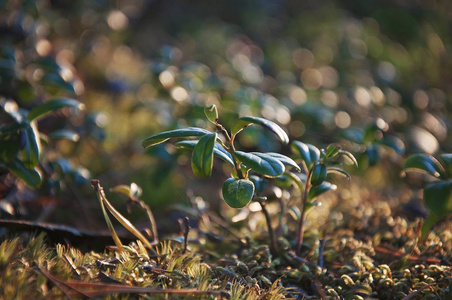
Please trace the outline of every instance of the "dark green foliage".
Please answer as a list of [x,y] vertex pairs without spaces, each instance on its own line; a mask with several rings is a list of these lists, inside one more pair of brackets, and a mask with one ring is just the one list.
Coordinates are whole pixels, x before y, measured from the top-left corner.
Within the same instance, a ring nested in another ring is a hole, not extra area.
[[452,214],[452,179],[450,171],[451,154],[448,153],[440,155],[442,163],[432,156],[427,154],[416,154],[411,156],[406,159],[402,173],[402,175],[412,172],[420,173],[435,178],[433,182],[426,184],[423,190],[423,198],[425,206],[429,210],[429,214],[425,220],[422,229],[421,240],[425,240],[431,228],[438,222],[451,214]]

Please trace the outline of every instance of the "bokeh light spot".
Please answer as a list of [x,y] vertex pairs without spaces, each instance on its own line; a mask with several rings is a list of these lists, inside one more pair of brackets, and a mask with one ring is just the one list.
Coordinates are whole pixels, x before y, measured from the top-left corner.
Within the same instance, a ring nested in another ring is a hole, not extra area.
[[107,18],[107,22],[110,28],[114,30],[119,31],[124,29],[128,27],[129,21],[126,15],[122,12],[118,10],[117,10],[110,12],[110,13]]
[[290,89],[289,93],[289,97],[292,102],[297,105],[302,105],[306,103],[307,99],[307,95],[305,91],[300,87],[296,86],[292,86]]
[[316,69],[314,69],[310,68],[303,71],[301,75],[301,80],[302,84],[308,89],[311,90],[316,90],[320,88],[323,82],[322,74]]
[[342,129],[348,128],[351,124],[351,118],[349,114],[347,112],[343,111],[338,111],[335,116],[335,122],[338,127]]
[[427,107],[429,103],[429,97],[427,93],[425,91],[421,90],[418,90],[414,93],[413,98],[413,103],[417,108],[422,110],[423,109],[427,108]]

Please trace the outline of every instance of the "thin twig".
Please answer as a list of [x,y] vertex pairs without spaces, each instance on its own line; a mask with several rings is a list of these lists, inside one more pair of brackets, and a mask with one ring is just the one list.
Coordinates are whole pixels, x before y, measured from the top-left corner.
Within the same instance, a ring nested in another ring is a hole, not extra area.
[[39,265],[35,261],[36,268],[48,279],[60,289],[68,299],[72,299],[72,297],[65,291],[64,287],[68,288],[74,291],[78,294],[90,299],[94,299],[91,297],[87,294],[79,290],[78,288],[74,287],[67,283],[59,279],[51,274],[46,270],[43,269],[39,267]]
[[276,255],[277,253],[277,246],[276,241],[274,237],[274,234],[273,229],[271,223],[271,219],[269,214],[266,208],[266,202],[264,201],[257,201],[259,202],[263,213],[265,217],[268,229],[270,241],[270,248],[273,255]]
[[187,250],[188,244],[188,236],[190,228],[189,225],[189,218],[187,217],[185,217],[184,220],[185,229],[184,234],[184,248],[182,252],[182,254],[185,254]]
[[128,197],[131,202],[131,203],[136,204],[146,211],[150,223],[153,242],[158,242],[159,241],[157,227],[155,219],[151,209],[150,208],[143,200],[133,197]]
[[319,252],[319,267],[323,269],[324,267],[324,253],[325,239],[323,238],[320,239]]

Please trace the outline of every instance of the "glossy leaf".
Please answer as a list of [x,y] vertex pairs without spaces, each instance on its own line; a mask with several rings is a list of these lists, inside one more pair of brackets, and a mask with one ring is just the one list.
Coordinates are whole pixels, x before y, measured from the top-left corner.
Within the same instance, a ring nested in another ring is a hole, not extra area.
[[267,181],[266,181],[261,177],[254,175],[253,175],[249,177],[249,181],[250,179],[253,183],[255,187],[256,193],[259,194],[263,192],[267,186]]
[[6,162],[15,159],[20,150],[20,142],[21,138],[20,134],[13,134],[4,138],[0,138],[0,161]]
[[450,153],[446,153],[441,155],[440,154],[440,158],[443,163],[444,166],[448,176],[448,178],[451,178],[452,176],[452,154]]
[[327,174],[335,174],[340,175],[347,178],[347,179],[351,179],[351,177],[347,172],[340,168],[336,167],[328,167],[327,170]]
[[71,107],[76,108],[81,110],[84,109],[84,104],[80,103],[80,102],[73,99],[65,98],[58,98],[60,99],[51,100],[35,107],[28,113],[27,118],[30,121],[32,121],[40,118],[53,111],[66,107]]
[[431,175],[432,176],[441,178],[444,177],[444,169],[440,164],[433,156],[423,153],[419,154],[415,154],[407,158],[404,164],[402,172],[402,176],[407,172],[417,172]]
[[21,159],[26,167],[29,169],[36,167],[39,161],[40,154],[41,144],[38,131],[35,122],[30,122],[27,126],[25,130],[21,131],[22,136],[24,141],[23,147],[20,152],[21,154]]
[[362,144],[363,142],[363,134],[361,131],[354,129],[346,129],[340,133],[340,137],[344,139],[345,139],[357,144]]
[[425,187],[423,192],[424,198],[424,203],[428,210],[434,213],[440,217],[444,217],[452,213],[452,180],[446,180],[448,181],[443,181],[432,183]]
[[304,186],[303,182],[301,178],[295,174],[291,172],[285,172],[282,177],[284,177],[288,179],[302,192],[304,191]]
[[66,139],[75,142],[79,141],[80,137],[76,132],[69,130],[62,129],[62,130],[53,131],[53,132],[49,134],[49,137],[52,139]]
[[332,144],[328,145],[325,153],[326,157],[331,158],[335,156],[339,153],[339,151],[338,147]]
[[26,168],[26,167],[23,162],[16,158],[16,159],[13,160],[7,163],[7,166],[10,171],[17,177],[21,179],[27,184],[33,187],[36,187],[40,185],[42,181],[42,177],[41,173],[37,168],[31,169]]
[[305,164],[308,169],[310,168],[313,163],[319,160],[320,156],[320,150],[316,147],[310,144],[306,144],[299,141],[295,141],[291,143],[291,148],[294,153],[296,158],[301,158]]
[[301,169],[296,162],[292,159],[286,156],[279,153],[271,152],[266,152],[265,154],[274,158],[278,160],[285,165],[288,166],[295,168],[296,170],[300,172],[301,170]]
[[206,116],[209,121],[215,124],[218,118],[218,111],[215,105],[214,104],[208,107],[204,108],[204,112]]
[[383,145],[390,148],[400,155],[404,155],[405,151],[405,146],[402,140],[396,137],[392,136],[385,136],[381,141],[380,139],[379,144]]
[[309,191],[308,196],[308,201],[310,202],[320,195],[325,193],[329,191],[333,191],[337,189],[337,186],[326,181],[324,181],[318,186],[312,186]]
[[194,148],[192,158],[192,169],[195,175],[199,177],[210,177],[212,172],[213,164],[214,147],[217,136],[215,132],[210,134],[207,134],[200,139]]
[[358,167],[358,163],[356,159],[353,154],[347,151],[341,150],[339,150],[337,156],[343,156],[347,158],[348,159],[350,163],[354,165],[357,170]]
[[427,237],[432,227],[442,219],[442,218],[437,215],[433,213],[431,213],[424,219],[421,230],[421,234],[420,241],[423,242]]
[[137,198],[141,196],[142,192],[142,189],[135,183],[131,183],[131,185],[118,185],[110,189],[110,191],[118,193],[123,194],[129,197],[133,197]]
[[17,124],[13,124],[0,127],[0,136],[3,136],[16,133],[21,130],[26,128],[28,124],[24,123],[15,123]]
[[369,166],[373,166],[377,164],[380,159],[380,153],[378,149],[375,145],[371,145],[367,147],[365,152],[367,156],[369,164]]
[[[215,143],[214,150],[214,156],[218,157],[232,166],[234,166],[234,162],[232,157],[230,153],[225,150],[222,146],[217,143]],[[196,145],[198,142],[198,140],[184,140],[186,141],[181,141],[175,144],[176,147],[181,147],[193,150]]]
[[310,183],[314,186],[318,186],[325,180],[327,173],[327,167],[322,163],[317,163],[313,166],[310,181]]
[[142,142],[142,147],[146,148],[162,143],[172,138],[181,138],[190,137],[203,136],[210,133],[209,131],[201,128],[193,127],[187,127],[189,128],[178,129],[162,132],[155,135],[149,137]]
[[249,180],[244,179],[228,178],[224,183],[222,189],[223,198],[228,205],[233,208],[241,208],[247,205],[251,200],[254,194],[254,184]]
[[249,153],[240,151],[236,151],[234,154],[237,158],[239,160],[248,168],[250,168],[256,172],[269,177],[275,177],[280,175],[284,173],[285,169],[284,165],[279,160],[272,157],[264,153],[259,153],[255,152]]
[[233,137],[245,128],[253,124],[261,125],[263,127],[271,131],[285,144],[289,143],[289,138],[285,131],[281,127],[275,123],[266,119],[257,117],[245,116],[247,117],[242,117],[238,119],[233,123],[231,131]]
[[74,170],[71,173],[74,183],[80,186],[85,184],[87,181],[91,179],[91,175],[87,168],[79,167]]

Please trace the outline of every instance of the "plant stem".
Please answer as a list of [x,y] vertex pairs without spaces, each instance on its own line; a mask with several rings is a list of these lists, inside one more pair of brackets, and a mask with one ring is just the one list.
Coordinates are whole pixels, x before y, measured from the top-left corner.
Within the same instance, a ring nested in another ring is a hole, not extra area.
[[185,229],[184,234],[184,246],[182,254],[185,254],[187,250],[188,246],[188,236],[190,228],[189,225],[189,218],[187,217],[185,217],[184,220]]
[[222,125],[217,122],[216,122],[215,126],[216,124],[217,129],[221,131],[225,136],[227,140],[228,147],[223,146],[223,148],[230,153],[233,159],[234,163],[234,168],[236,172],[239,179],[246,179],[241,169],[240,164],[236,159],[234,155],[235,152],[235,148],[233,143],[234,139],[234,135],[231,139],[231,137],[226,129]]
[[302,195],[301,208],[301,212],[299,224],[298,229],[297,240],[295,248],[295,252],[297,256],[300,256],[302,242],[303,242],[304,233],[304,229],[305,211],[305,207],[308,199],[309,191],[310,187],[311,189],[311,184],[310,182],[313,168],[311,167],[307,176],[305,184],[304,191]]
[[146,211],[148,218],[150,223],[153,242],[157,243],[159,242],[158,235],[157,227],[155,219],[151,209],[150,208],[145,202],[137,198],[131,196],[129,199],[132,203],[139,205],[140,207]]
[[273,255],[276,255],[277,253],[277,246],[276,241],[274,237],[274,234],[273,229],[271,223],[271,219],[269,214],[266,208],[266,203],[263,201],[258,201],[261,206],[262,211],[265,217],[268,229],[270,241],[270,248]]

